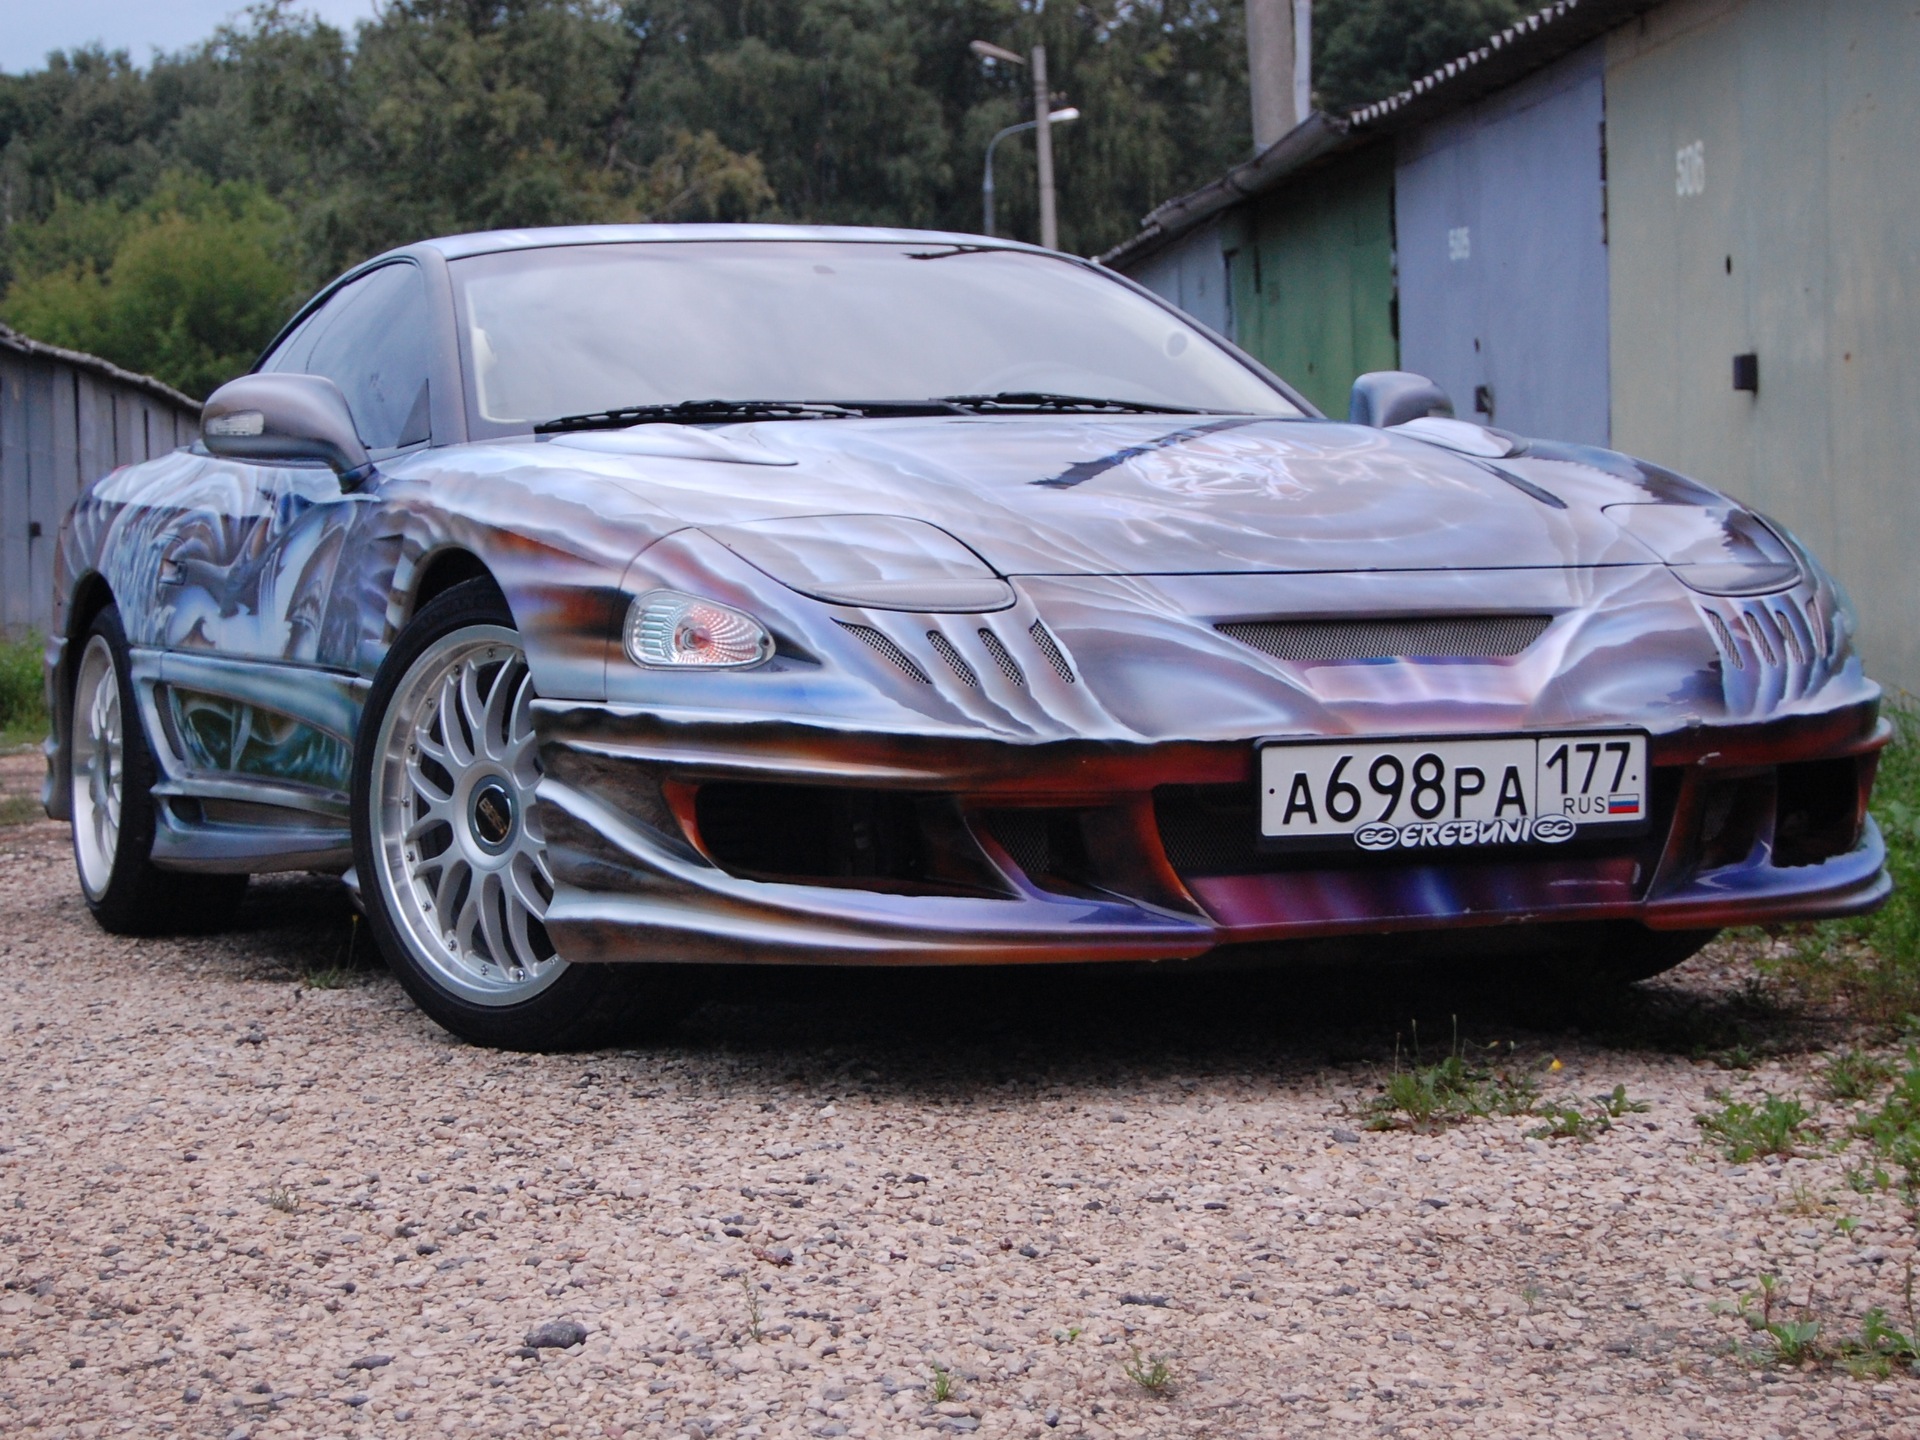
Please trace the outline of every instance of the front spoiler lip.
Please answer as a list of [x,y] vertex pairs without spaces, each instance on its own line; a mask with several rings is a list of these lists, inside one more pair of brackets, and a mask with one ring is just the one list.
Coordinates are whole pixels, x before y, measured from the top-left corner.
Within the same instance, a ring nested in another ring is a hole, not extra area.
[[[572,961],[882,965],[1073,963],[1194,958],[1222,944],[1348,934],[1625,919],[1656,929],[1691,929],[1859,914],[1879,906],[1890,892],[1884,839],[1870,818],[1853,851],[1807,867],[1775,868],[1764,848],[1745,861],[1628,899],[1550,901],[1537,886],[1457,888],[1444,865],[1396,868],[1387,886],[1314,885],[1300,873],[1188,878],[1191,912],[1126,896],[1084,897],[1039,890],[1015,873],[1006,898],[924,895],[744,879],[721,871],[587,786],[560,779],[551,750],[588,755],[600,766],[668,767],[695,778],[751,778],[965,792],[970,801],[1138,796],[1161,784],[1230,783],[1251,774],[1253,743],[1068,741],[1024,746],[971,736],[874,734],[778,721],[666,716],[614,706],[535,702],[547,774],[537,793],[558,886],[545,923],[560,953]],[[1872,705],[1754,725],[1701,727],[1651,737],[1654,764],[1735,767],[1858,753],[1884,745],[1889,729]]]

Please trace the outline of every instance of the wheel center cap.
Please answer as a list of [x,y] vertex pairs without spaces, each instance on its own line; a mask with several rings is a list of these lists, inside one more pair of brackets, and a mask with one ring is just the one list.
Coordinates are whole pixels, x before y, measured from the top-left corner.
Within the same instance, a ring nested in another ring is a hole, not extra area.
[[482,782],[473,790],[469,805],[471,831],[477,843],[490,854],[503,853],[511,840],[516,822],[516,803],[512,793],[502,781],[491,778]]

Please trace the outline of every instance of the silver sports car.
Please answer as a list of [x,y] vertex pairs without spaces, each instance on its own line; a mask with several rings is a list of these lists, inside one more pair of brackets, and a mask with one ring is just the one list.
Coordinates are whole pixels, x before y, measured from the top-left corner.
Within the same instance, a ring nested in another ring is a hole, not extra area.
[[1526,949],[1624,981],[1674,965],[1722,925],[1868,910],[1889,887],[1866,799],[1886,732],[1842,592],[1784,529],[1701,484],[1614,452],[1533,440],[1454,420],[1432,384],[1398,371],[1361,377],[1349,421],[1327,420],[1263,367],[1143,290],[1085,261],[981,237],[897,231],[723,227],[590,227],[459,236],[401,248],[345,274],[299,312],[255,368],[207,401],[200,444],[97,481],[62,527],[46,806],[72,819],[79,881],[100,924],[119,933],[211,922],[255,872],[306,868],[344,875],[394,971],[430,1016],[471,1040],[526,1048],[577,1044],[673,1005],[675,963],[916,964],[1191,959],[1241,942],[1443,932],[1456,949]]

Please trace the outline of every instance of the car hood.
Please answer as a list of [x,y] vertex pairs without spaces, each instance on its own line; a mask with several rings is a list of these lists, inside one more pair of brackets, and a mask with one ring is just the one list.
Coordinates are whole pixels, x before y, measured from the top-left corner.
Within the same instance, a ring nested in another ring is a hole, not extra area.
[[1602,504],[1648,498],[1628,481],[1600,470],[1466,455],[1405,435],[1335,422],[1202,416],[1099,418],[1047,416],[778,422],[693,431],[664,425],[560,437],[540,444],[553,460],[594,469],[685,525],[720,528],[789,517],[852,514],[901,516],[935,525],[969,546],[1002,575],[1116,575],[1526,568],[1657,562],[1601,513]]

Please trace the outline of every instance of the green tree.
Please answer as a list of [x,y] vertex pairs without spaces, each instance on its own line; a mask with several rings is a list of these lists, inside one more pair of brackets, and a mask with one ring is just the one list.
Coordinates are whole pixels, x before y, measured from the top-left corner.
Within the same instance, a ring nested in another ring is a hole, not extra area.
[[1482,43],[1533,7],[1518,0],[1313,0],[1315,102],[1329,111],[1356,107],[1395,94],[1415,80]]
[[299,291],[290,256],[291,219],[286,209],[252,184],[172,176],[140,208],[123,209],[112,200],[58,201],[46,222],[14,226],[17,275],[0,300],[0,313],[19,330],[44,340],[101,355],[133,370],[154,375],[191,395],[200,396],[247,368],[289,314]]

